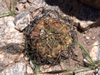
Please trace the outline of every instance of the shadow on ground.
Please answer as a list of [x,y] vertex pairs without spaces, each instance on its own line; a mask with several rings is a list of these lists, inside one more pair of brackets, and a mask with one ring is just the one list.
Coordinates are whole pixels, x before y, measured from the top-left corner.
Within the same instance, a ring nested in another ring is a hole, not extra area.
[[82,20],[89,21],[87,20],[93,21],[97,20],[100,16],[100,10],[96,9],[82,3],[77,0],[45,0],[45,2],[49,5],[54,6],[58,6],[62,12],[63,12],[68,15],[73,16],[74,16],[80,20]]
[[23,44],[17,44],[12,43],[8,44],[2,47],[0,47],[0,51],[6,52],[12,54],[12,55],[17,54],[23,52],[24,48],[22,45]]

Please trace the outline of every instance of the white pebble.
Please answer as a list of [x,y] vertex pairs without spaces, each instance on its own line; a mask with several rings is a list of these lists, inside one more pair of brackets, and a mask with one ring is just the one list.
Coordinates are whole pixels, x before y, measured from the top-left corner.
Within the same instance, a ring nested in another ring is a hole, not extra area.
[[95,37],[91,38],[94,39],[95,39]]
[[26,62],[28,60],[30,59],[27,57],[25,57]]
[[85,38],[89,40],[90,37],[85,36],[87,37]]

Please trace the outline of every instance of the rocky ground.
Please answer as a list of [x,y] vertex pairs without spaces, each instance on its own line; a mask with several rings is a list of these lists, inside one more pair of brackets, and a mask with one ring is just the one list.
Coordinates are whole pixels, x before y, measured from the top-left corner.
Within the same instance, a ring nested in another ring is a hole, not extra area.
[[[84,0],[83,1],[81,0],[83,3],[82,3],[78,0],[16,0],[15,3],[15,13],[16,11],[17,15],[8,16],[0,18],[0,75],[34,75],[34,66],[31,61],[30,61],[28,56],[27,56],[25,51],[25,47],[24,42],[25,44],[25,38],[22,31],[29,25],[30,25],[30,22],[34,21],[34,18],[39,14],[41,14],[41,12],[43,9],[54,10],[58,11],[61,15],[69,17],[72,20],[78,25],[74,26],[76,27],[77,36],[78,38],[77,40],[84,48],[90,55],[94,62],[95,61],[99,61],[100,59],[100,25],[99,21],[100,13],[99,6],[98,9],[94,8],[94,6],[90,5],[91,6],[85,5],[89,3],[82,4],[84,3]],[[71,70],[79,68],[85,67],[83,62],[84,58],[83,52],[81,48],[80,48],[77,44],[73,50],[76,56],[78,56],[73,59],[71,58],[64,60],[68,66],[68,69]],[[63,62],[61,62],[60,65],[56,65],[49,68],[47,67],[50,65],[44,65],[40,66],[40,70],[43,72],[46,72],[45,75],[49,75],[51,73],[52,75],[66,75],[67,73],[57,73],[59,72],[63,70],[68,70]],[[8,5],[9,6],[6,5],[5,0],[0,0],[0,14],[7,13],[9,12],[8,6],[11,9],[12,11],[13,7],[13,0],[7,0]],[[84,70],[76,71],[75,71],[75,75],[95,75],[95,70],[87,69],[89,70],[83,71]],[[98,75],[100,74],[100,70],[99,69],[97,73]],[[55,74],[54,74],[56,70],[58,72]],[[40,72],[38,72],[38,75],[40,75]],[[69,73],[72,75],[74,75],[73,73]],[[46,73],[49,72],[51,72],[50,73]],[[48,69],[45,69],[46,68]]]

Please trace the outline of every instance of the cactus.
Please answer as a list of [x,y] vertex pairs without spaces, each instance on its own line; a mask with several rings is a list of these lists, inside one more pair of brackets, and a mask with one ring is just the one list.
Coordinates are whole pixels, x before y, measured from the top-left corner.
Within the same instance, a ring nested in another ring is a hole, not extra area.
[[[58,22],[57,19],[48,17],[47,17],[43,19],[38,23],[38,25],[33,29],[32,33],[31,38],[35,38],[31,40],[31,42],[32,46],[36,47],[39,51],[40,55],[41,53],[42,58],[48,58],[52,59],[54,58],[58,58],[59,52],[61,50],[67,50],[68,47],[71,42],[72,44],[71,34],[69,33],[70,29],[70,27],[66,25],[62,19],[61,18]],[[60,54],[61,56],[61,53]]]
[[35,63],[39,65],[42,64],[56,64],[60,62],[60,59],[67,58],[72,57],[70,56],[74,55],[74,53],[72,49],[71,50],[71,46],[73,46],[75,42],[74,43],[73,39],[76,38],[76,34],[74,30],[73,29],[73,25],[75,25],[75,24],[68,16],[64,16],[60,14],[56,11],[51,10],[47,10],[43,9],[45,10],[35,18],[34,19],[30,25],[26,28],[26,32],[25,34],[27,38],[26,37],[27,45],[27,49],[31,57],[34,61]]

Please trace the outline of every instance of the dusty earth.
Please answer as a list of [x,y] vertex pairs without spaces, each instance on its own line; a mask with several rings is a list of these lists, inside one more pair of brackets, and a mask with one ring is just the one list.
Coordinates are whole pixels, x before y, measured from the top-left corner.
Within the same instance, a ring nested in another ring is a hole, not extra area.
[[[73,21],[77,23],[77,26],[76,24],[75,28],[77,35],[77,42],[82,45],[87,52],[91,55],[91,49],[93,48],[93,44],[97,41],[99,41],[100,44],[100,25],[99,20],[100,14],[100,10],[93,8],[80,2],[73,0],[61,0],[63,1],[58,0],[52,1],[54,0],[45,0],[45,5],[42,4],[43,5],[39,6],[39,4],[37,4],[37,7],[36,6],[34,7],[35,4],[38,3],[40,3],[39,0],[35,0],[37,1],[33,1],[33,3],[34,10],[35,8],[39,7],[43,6],[46,9],[57,10],[62,13],[69,16]],[[86,58],[85,54],[84,56],[84,52],[80,47],[80,46],[76,44],[73,49],[73,51],[75,55],[70,58],[64,60],[64,61],[67,65],[68,69],[66,67],[64,63],[62,61],[60,64],[52,66],[49,68],[47,68],[49,65],[42,65],[41,64],[40,69],[42,72],[46,72],[46,75],[49,75],[49,73],[53,73],[51,74],[54,75],[54,73],[64,72],[62,71],[67,70],[72,70],[74,69],[86,67],[86,66],[83,61],[84,58]],[[20,0],[19,5],[21,2],[22,6],[18,7],[18,6],[16,3],[16,11],[17,13],[21,13],[22,11],[29,10],[28,7],[27,9],[28,6],[30,7],[33,5],[29,1],[23,2],[25,0]],[[94,74],[95,70],[92,71],[90,70],[92,72],[82,73],[81,72],[77,73],[75,72],[74,74],[73,72],[70,74],[81,75],[87,75],[91,74],[90,75]],[[11,0],[7,0],[8,4],[9,2],[8,7],[10,7],[12,10],[12,4],[13,1]],[[26,56],[27,56],[25,52],[24,50],[24,52],[22,51],[25,57]],[[25,3],[27,3],[29,4],[26,4],[27,6],[27,7],[26,8],[25,6]],[[86,24],[86,30],[84,27]],[[47,8],[45,7],[46,5],[47,3]],[[97,47],[99,48],[99,43]],[[3,0],[1,1],[0,2],[4,2]],[[90,22],[88,25],[88,21]],[[34,74],[30,74],[28,75],[32,75]],[[58,75],[62,75],[64,74],[60,74]],[[46,67],[46,68],[45,70],[44,67]],[[33,68],[32,65],[31,67]],[[15,2],[17,3],[17,1]],[[11,3],[9,3],[10,1]],[[1,10],[0,12],[1,14]],[[91,23],[92,21],[92,25]],[[21,31],[20,33],[22,33]],[[89,66],[88,64],[87,66]],[[64,75],[66,75],[65,73]]]

